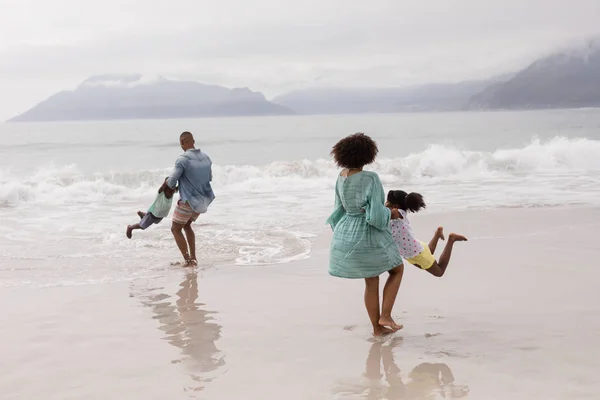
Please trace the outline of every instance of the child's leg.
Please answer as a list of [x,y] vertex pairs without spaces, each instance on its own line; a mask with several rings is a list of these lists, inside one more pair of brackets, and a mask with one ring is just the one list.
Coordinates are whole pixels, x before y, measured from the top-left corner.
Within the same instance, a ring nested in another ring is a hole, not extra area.
[[139,223],[136,224],[127,226],[126,234],[129,239],[133,238],[132,237],[132,231],[136,229],[142,229]]
[[439,226],[436,230],[433,237],[429,243],[428,246],[432,254],[434,254],[439,240],[445,240],[445,238],[443,232],[443,227]]
[[448,241],[440,257],[439,262],[435,262],[427,271],[436,277],[440,277],[444,275],[448,266],[453,248],[453,244],[457,241],[467,241],[467,238],[461,235],[455,233],[451,233],[449,237]]
[[141,219],[143,219],[145,217],[146,213],[141,211],[138,211],[137,214],[140,218]]

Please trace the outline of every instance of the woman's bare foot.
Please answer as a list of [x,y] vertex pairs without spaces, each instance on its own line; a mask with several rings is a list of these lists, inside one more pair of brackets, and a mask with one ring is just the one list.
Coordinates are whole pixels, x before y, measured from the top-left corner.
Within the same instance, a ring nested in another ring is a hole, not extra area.
[[131,225],[128,225],[127,228],[126,232],[126,236],[130,239],[132,238],[132,230],[133,230]]
[[138,211],[137,214],[141,220],[142,219],[143,219],[146,214],[147,213],[141,212],[143,211]]
[[449,236],[449,241],[453,242],[458,241],[467,241],[468,239],[464,236],[459,234],[453,233],[452,232]]
[[381,317],[379,321],[379,324],[384,327],[390,328],[394,332],[399,330],[403,328],[403,325],[399,325],[390,317]]
[[445,240],[445,237],[443,231],[443,227],[441,226],[437,228],[435,234],[439,239],[444,240]]
[[373,336],[379,337],[380,336],[388,335],[395,332],[394,330],[387,328],[383,326],[378,326],[380,327],[375,328],[373,334]]

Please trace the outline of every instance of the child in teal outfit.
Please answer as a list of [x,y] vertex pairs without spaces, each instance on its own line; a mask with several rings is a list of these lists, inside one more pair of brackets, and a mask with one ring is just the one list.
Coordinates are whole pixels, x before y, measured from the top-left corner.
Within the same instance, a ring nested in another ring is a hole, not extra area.
[[[139,223],[127,226],[126,234],[129,239],[131,239],[133,230],[138,229],[144,230],[153,224],[157,224],[161,222],[163,218],[169,214],[171,207],[174,193],[178,188],[172,189],[166,185],[162,185],[159,189],[155,200],[146,213],[138,211],[138,216],[142,219]],[[168,177],[165,180],[166,183]]]

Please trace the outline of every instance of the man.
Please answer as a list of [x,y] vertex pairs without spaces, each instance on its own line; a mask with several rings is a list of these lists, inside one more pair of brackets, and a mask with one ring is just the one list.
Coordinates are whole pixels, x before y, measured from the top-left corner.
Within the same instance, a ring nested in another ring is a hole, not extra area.
[[199,149],[195,149],[195,143],[192,133],[185,131],[180,136],[180,144],[184,153],[176,160],[174,169],[165,184],[173,190],[178,184],[180,199],[175,208],[171,230],[178,247],[187,264],[197,265],[195,246],[195,235],[191,225],[197,219],[200,214],[205,213],[215,197],[211,186],[212,176],[212,163],[210,158]]

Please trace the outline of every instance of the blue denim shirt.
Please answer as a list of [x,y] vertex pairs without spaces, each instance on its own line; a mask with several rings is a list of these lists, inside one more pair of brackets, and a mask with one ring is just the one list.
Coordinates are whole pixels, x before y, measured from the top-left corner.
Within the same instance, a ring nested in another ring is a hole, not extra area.
[[212,162],[210,158],[199,149],[189,149],[176,160],[174,169],[168,179],[167,184],[170,188],[175,188],[176,184],[179,183],[179,194],[182,202],[187,202],[195,212],[201,213],[205,213],[208,207],[215,198],[211,185],[212,177]]

